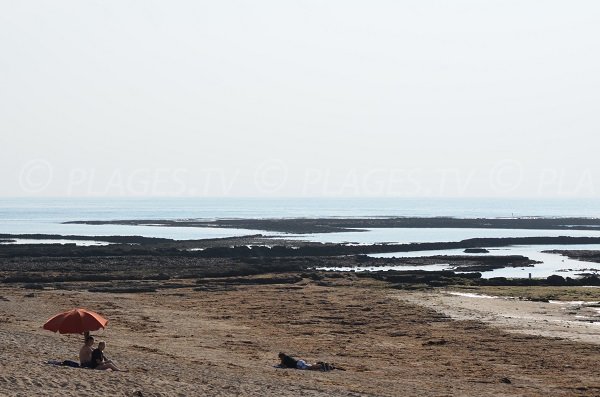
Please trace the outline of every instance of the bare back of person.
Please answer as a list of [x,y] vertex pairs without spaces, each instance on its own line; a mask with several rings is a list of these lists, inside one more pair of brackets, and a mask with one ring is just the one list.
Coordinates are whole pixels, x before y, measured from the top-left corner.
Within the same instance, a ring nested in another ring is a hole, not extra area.
[[83,367],[88,367],[92,360],[93,345],[94,341],[93,337],[89,336],[90,337],[86,337],[85,343],[81,348],[79,353],[79,357],[80,365]]

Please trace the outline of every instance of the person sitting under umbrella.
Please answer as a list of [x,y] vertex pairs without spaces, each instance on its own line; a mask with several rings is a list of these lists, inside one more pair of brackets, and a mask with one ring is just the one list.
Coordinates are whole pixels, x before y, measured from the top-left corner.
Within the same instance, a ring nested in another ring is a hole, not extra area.
[[86,336],[84,345],[81,348],[79,354],[80,366],[83,368],[90,368],[92,363],[92,356],[93,350],[94,338],[88,334],[88,336]]
[[114,371],[123,371],[116,366],[112,360],[108,360],[105,356],[103,352],[106,346],[106,342],[102,341],[98,343],[98,347],[93,350],[91,357],[91,368],[96,369],[103,370],[110,369]]

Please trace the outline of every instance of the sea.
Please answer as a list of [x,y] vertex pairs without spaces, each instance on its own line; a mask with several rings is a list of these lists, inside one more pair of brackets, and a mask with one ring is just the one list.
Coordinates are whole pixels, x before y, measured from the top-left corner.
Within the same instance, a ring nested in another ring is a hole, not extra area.
[[[0,198],[0,234],[47,234],[95,236],[131,235],[177,239],[181,240],[238,236],[258,234],[313,241],[361,244],[454,241],[477,237],[582,236],[600,237],[600,231],[587,231],[496,229],[404,229],[400,228],[366,229],[360,232],[326,233],[303,235],[291,235],[258,230],[186,227],[63,224],[68,221],[97,220],[182,220],[193,219],[206,220],[244,218],[287,218],[380,217],[436,217],[445,216],[462,218],[569,217],[600,218],[600,200],[579,198],[557,199],[523,198],[312,198],[210,198],[206,197],[156,198],[106,198],[56,197],[52,198]],[[600,266],[589,262],[574,261],[555,254],[545,254],[542,250],[560,249],[554,246],[534,247],[509,247],[500,254],[528,253],[532,258],[543,262],[534,269],[496,271],[486,276],[527,276],[532,272],[537,278],[553,274],[575,275],[581,271]],[[66,238],[62,240],[34,241],[19,238],[16,243],[62,243],[75,242]],[[105,244],[91,239],[76,244]],[[570,249],[592,249],[585,246],[571,246]],[[431,254],[423,251],[422,256]]]

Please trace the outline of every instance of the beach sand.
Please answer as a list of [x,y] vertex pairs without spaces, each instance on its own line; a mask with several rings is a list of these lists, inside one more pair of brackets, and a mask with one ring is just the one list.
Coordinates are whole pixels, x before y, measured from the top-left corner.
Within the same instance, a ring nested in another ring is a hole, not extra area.
[[[87,292],[84,284],[79,291],[55,290],[32,290],[0,286],[0,396],[73,396],[100,395],[123,396],[422,396],[600,396],[600,346],[593,339],[582,342],[561,335],[516,332],[505,324],[484,323],[482,317],[447,317],[448,307],[458,307],[453,301],[439,300],[442,294],[393,290],[378,281],[348,277],[321,281],[305,280],[297,284],[232,286],[200,291],[185,287],[155,293],[117,294]],[[107,341],[106,354],[129,372],[122,373],[63,367],[46,364],[47,360],[76,360],[82,337],[75,335],[61,335],[42,330],[41,325],[54,314],[75,307],[84,307],[101,313],[110,320],[107,330],[95,332],[98,339]],[[312,361],[334,362],[347,370],[326,372],[274,368],[279,350]],[[518,309],[526,301],[507,301]],[[464,306],[463,314],[475,310]]]
[[465,320],[473,320],[486,323],[511,332],[545,336],[552,338],[561,338],[600,345],[600,305],[598,301],[581,301],[559,300],[541,301],[519,300],[515,297],[500,296],[459,291],[440,289],[432,292],[423,292],[399,293],[398,297],[407,301],[428,307],[454,319]]

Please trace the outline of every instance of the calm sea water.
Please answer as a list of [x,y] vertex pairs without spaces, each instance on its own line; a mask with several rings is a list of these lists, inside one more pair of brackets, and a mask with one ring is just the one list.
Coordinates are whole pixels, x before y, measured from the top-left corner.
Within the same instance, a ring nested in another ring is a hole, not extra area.
[[[403,216],[427,217],[444,216],[473,218],[478,217],[600,217],[600,200],[585,199],[449,199],[369,198],[198,198],[28,198],[10,199],[0,198],[0,233],[25,234],[33,233],[92,236],[97,235],[135,235],[181,239],[198,239],[256,234],[279,235],[275,233],[256,230],[146,226],[100,225],[65,225],[61,222],[76,220],[165,219],[271,218],[318,217],[370,217]],[[385,242],[407,243],[412,242],[457,241],[467,238],[488,237],[561,236],[600,236],[600,232],[590,231],[508,230],[484,229],[390,229],[371,229],[364,232],[316,234],[290,237],[323,242],[354,242],[359,244]],[[539,253],[543,249],[560,249],[560,245],[543,247],[509,248],[504,254],[524,254],[545,263],[534,269],[503,269],[488,275],[523,276],[531,271],[536,277],[554,273],[567,265],[574,270],[590,267],[589,263],[565,262],[565,258],[556,255]],[[436,254],[453,254],[445,251]]]
[[429,242],[451,242],[474,238],[496,238],[519,237],[556,237],[560,236],[579,237],[600,237],[600,230],[543,230],[521,229],[491,229],[469,228],[375,228],[373,229],[366,229],[362,232],[323,233],[293,236],[287,238],[319,242],[342,243],[370,244],[381,243],[400,243],[398,244]]
[[[81,220],[159,219],[274,218],[307,217],[361,217],[404,216],[503,217],[526,216],[565,217],[600,217],[600,200],[584,199],[559,200],[555,199],[423,199],[401,198],[164,198],[23,198],[12,199],[0,198],[0,233],[28,233],[94,235],[138,235],[182,239],[221,237],[260,233],[260,231],[250,230],[106,225],[62,225],[64,221]],[[478,233],[458,233],[454,230],[438,232],[434,230],[417,233],[413,231],[410,238],[392,230],[384,231],[379,230],[372,233],[352,233],[353,236],[343,235],[310,235],[311,240],[372,242],[383,241],[453,241],[459,237],[482,236]]]

